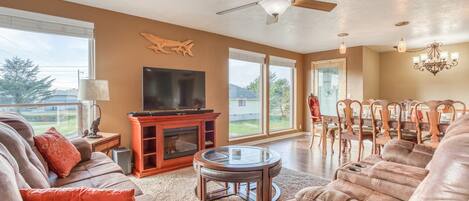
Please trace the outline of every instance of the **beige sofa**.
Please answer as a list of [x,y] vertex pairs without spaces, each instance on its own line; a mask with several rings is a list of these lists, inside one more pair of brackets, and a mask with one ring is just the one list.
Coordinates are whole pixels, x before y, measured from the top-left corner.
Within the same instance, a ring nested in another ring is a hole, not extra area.
[[465,115],[452,124],[436,150],[421,145],[417,145],[407,141],[394,140],[385,145],[382,156],[372,156],[359,162],[348,163],[337,170],[334,181],[325,186],[308,187],[297,193],[294,200],[299,201],[348,201],[352,200],[371,201],[393,201],[406,200],[417,201],[456,200],[469,201],[469,115]]
[[136,201],[151,201],[155,199],[149,195],[143,194],[139,187],[134,184],[128,177],[124,175],[122,169],[108,157],[104,154],[99,152],[91,152],[91,147],[84,139],[78,138],[71,141],[77,148],[81,155],[81,162],[73,169],[68,177],[64,178],[59,178],[54,172],[50,171],[46,163],[35,147],[33,137],[34,134],[31,126],[24,118],[17,114],[13,113],[0,113],[0,185],[2,188],[0,195],[1,200],[16,201],[22,201],[21,197],[19,193],[19,188],[52,188],[75,187],[88,187],[104,189],[135,189]]

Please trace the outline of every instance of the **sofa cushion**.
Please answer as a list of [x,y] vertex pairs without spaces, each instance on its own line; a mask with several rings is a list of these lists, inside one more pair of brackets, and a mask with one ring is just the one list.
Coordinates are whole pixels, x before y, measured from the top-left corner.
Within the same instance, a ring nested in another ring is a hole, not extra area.
[[3,144],[0,144],[0,187],[1,185],[0,196],[1,200],[16,201],[20,201],[22,200],[18,190],[20,188],[30,188],[28,184],[27,184],[22,176],[19,172],[19,167],[12,155],[11,155]]
[[382,157],[384,160],[403,164],[420,167],[424,168],[428,164],[432,158],[434,152],[433,148],[422,145],[417,144],[407,141],[394,139],[387,143],[384,147]]
[[17,131],[17,132],[29,145],[36,156],[39,160],[41,164],[36,164],[35,161],[32,161],[35,166],[39,169],[46,179],[49,171],[47,163],[35,146],[33,138],[34,134],[34,131],[30,123],[23,117],[17,113],[7,112],[1,112],[0,115],[0,122],[4,123],[10,126]]
[[78,181],[73,183],[69,183],[65,185],[61,186],[61,188],[68,187],[85,187],[105,189],[134,189],[135,191],[135,196],[138,196],[143,194],[140,188],[128,178],[128,177],[121,173],[107,173],[109,174],[105,174],[98,176],[92,177],[87,179]]
[[69,176],[65,178],[58,178],[57,175],[50,171],[49,178],[49,182],[51,186],[58,187],[63,186],[67,184],[87,179],[105,174],[112,173],[123,173],[122,169],[108,157],[104,153],[98,152],[92,152],[90,160],[84,161],[75,166],[71,171]]
[[368,174],[369,177],[383,180],[388,181],[395,183],[415,187],[417,187],[426,176],[427,176],[428,172],[426,169],[413,166],[410,166],[392,162],[385,161],[381,161],[372,166],[369,171]]
[[71,169],[77,165],[81,160],[80,152],[76,148],[71,142],[59,133],[56,129],[52,127],[45,133],[41,135],[34,136],[34,140],[37,147],[39,151],[46,160],[51,170],[55,172],[58,176],[62,178],[67,177],[70,173]]
[[399,201],[399,199],[377,192],[359,185],[355,184],[342,180],[335,180],[326,186],[322,186],[312,187],[306,188],[298,192],[295,196],[296,201],[354,201],[358,200],[363,201]]
[[350,163],[343,166],[337,170],[337,179],[346,181],[380,193],[388,195],[402,200],[406,200],[410,198],[412,194],[416,187],[392,182],[384,179],[378,178],[374,178],[369,176],[371,170],[374,165],[369,165],[361,162],[359,163]]
[[134,189],[120,190],[101,189],[83,188],[49,188],[47,189],[21,189],[20,192],[22,197],[24,201],[48,201],[52,200],[59,201],[116,201],[134,201]]
[[46,178],[38,168],[38,166],[42,166],[41,163],[29,145],[16,131],[16,130],[6,124],[0,122],[0,142],[6,147],[17,163],[19,167],[19,171],[30,187],[35,188],[46,188],[50,187],[50,186]]

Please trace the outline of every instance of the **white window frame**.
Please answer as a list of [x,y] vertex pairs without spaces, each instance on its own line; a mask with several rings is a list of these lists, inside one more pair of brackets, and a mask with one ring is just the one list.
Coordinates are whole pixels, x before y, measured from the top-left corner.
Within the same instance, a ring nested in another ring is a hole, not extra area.
[[[292,68],[292,86],[291,91],[292,89],[291,106],[291,115],[292,127],[290,128],[283,129],[270,131],[270,92],[266,95],[268,95],[269,105],[267,108],[268,110],[266,115],[269,116],[269,122],[267,122],[268,135],[269,134],[275,134],[297,129],[297,89],[296,63],[297,61],[296,60],[280,57],[270,55],[269,58],[268,67],[269,71],[267,75],[268,76],[270,76],[270,67],[271,65],[275,66],[288,67]],[[270,82],[267,83],[268,90],[270,90]]]
[[[0,7],[0,27],[26,31],[69,36],[84,38],[87,38],[89,42],[88,49],[89,59],[88,64],[89,62],[88,75],[89,79],[95,79],[95,48],[94,27],[94,23],[78,20],[60,17],[44,14],[8,8]],[[77,136],[81,135],[82,130],[88,127],[90,123],[89,120],[96,118],[96,110],[94,109],[88,113],[87,118],[83,118],[83,104],[81,101],[78,110],[78,117],[82,117],[80,121],[78,121],[78,131]],[[90,104],[94,104],[93,100]]]

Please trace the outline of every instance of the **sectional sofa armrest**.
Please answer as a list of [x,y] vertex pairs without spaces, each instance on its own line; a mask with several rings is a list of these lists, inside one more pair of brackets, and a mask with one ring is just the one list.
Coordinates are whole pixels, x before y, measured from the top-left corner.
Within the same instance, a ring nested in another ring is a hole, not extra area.
[[399,163],[418,167],[425,168],[432,158],[433,156],[434,150],[433,148],[403,140],[392,140],[385,145],[383,150],[382,157],[384,160]]
[[81,138],[74,138],[70,140],[71,142],[77,149],[80,153],[81,157],[81,162],[86,161],[88,161],[91,157],[92,150],[91,146],[85,139]]

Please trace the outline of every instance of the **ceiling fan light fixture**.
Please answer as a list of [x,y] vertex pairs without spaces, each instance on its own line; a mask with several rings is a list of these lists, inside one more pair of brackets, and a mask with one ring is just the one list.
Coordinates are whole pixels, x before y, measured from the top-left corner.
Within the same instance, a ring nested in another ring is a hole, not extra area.
[[407,49],[406,40],[405,42],[404,38],[400,38],[402,39],[398,42],[397,49],[397,51],[400,53],[405,53]]
[[264,9],[269,15],[276,16],[282,15],[287,9],[287,8],[291,6],[291,0],[263,0],[259,2],[259,5],[264,8]]

